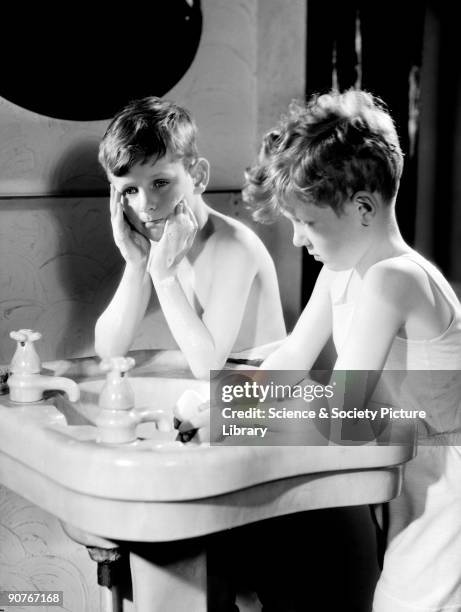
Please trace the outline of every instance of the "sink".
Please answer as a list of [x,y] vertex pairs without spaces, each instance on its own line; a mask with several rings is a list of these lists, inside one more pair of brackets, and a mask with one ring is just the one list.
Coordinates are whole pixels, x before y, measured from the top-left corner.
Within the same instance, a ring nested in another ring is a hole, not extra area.
[[[123,444],[104,444],[97,441],[97,429],[94,424],[99,411],[98,400],[104,381],[94,360],[85,361],[60,362],[54,372],[74,377],[80,388],[80,400],[73,404],[60,392],[52,392],[39,402],[25,405],[11,402],[8,395],[0,396],[0,483],[60,519],[69,536],[86,546],[112,549],[122,541],[129,552],[133,597],[137,612],[186,612],[213,609],[207,595],[207,538],[193,557],[187,544],[190,539],[278,516],[314,509],[386,502],[398,495],[401,487],[403,465],[415,455],[414,439],[391,445],[338,446],[231,446],[192,442],[185,444],[176,440],[176,430],[159,431],[154,423],[141,423],[136,430],[137,440]],[[208,395],[208,384],[194,379],[184,370],[162,364],[161,360],[150,356],[130,373],[129,380],[134,392],[136,409],[160,408],[166,420],[173,424],[173,406],[186,389]],[[167,564],[156,561],[157,548],[178,540],[174,546],[177,556]],[[121,609],[119,602],[113,605],[103,609]],[[150,543],[147,551],[138,547]],[[113,603],[117,589],[109,597]]]
[[[197,536],[274,516],[315,508],[383,502],[397,495],[400,489],[402,465],[413,457],[414,447],[412,443],[389,446],[211,446],[207,444],[183,444],[175,440],[176,432],[157,431],[154,424],[140,424],[136,442],[120,445],[105,445],[96,442],[96,429],[93,423],[98,412],[97,398],[104,381],[102,376],[80,380],[81,400],[73,405],[63,395],[55,394],[36,404],[22,405],[12,404],[7,395],[0,398],[0,428],[3,433],[0,451],[0,482],[14,491],[64,520],[84,530],[107,538],[137,541],[166,541]],[[176,400],[187,388],[206,394],[208,384],[191,378],[182,373],[146,371],[141,369],[129,376],[138,407],[161,407],[173,422],[172,410]]]

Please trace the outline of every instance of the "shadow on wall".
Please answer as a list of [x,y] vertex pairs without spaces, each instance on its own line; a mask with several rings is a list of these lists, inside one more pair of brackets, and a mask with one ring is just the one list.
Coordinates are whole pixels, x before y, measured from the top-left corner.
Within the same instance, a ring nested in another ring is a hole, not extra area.
[[[94,327],[98,317],[113,294],[121,273],[122,261],[113,242],[110,221],[107,180],[97,160],[98,141],[84,141],[71,148],[50,175],[50,191],[61,195],[49,209],[57,225],[58,232],[56,254],[42,265],[42,270],[47,272],[48,283],[55,286],[55,290],[62,293],[62,299],[55,300],[48,309],[46,331],[42,332],[51,338],[55,357],[60,358],[94,354]],[[78,192],[78,197],[72,196]]]
[[[43,336],[36,349],[43,360],[93,354],[95,321],[112,294],[118,280],[122,263],[112,239],[107,197],[38,197],[2,199],[2,222],[0,229],[0,339],[0,363],[9,363],[15,346],[8,335],[12,329],[31,328],[41,332]],[[78,145],[52,174],[61,193],[70,193],[72,182],[79,175],[74,172],[74,179],[69,179],[69,169],[74,164],[78,171],[83,169],[83,164],[93,164],[94,150]],[[102,193],[102,176],[96,180]]]
[[108,205],[107,198],[86,198],[66,200],[63,211],[54,211],[63,231],[62,250],[56,254],[55,258],[46,262],[46,267],[49,271],[51,284],[56,282],[56,290],[62,292],[62,300],[56,300],[47,311],[48,325],[45,326],[53,338],[55,357],[62,358],[90,355],[94,354],[94,328],[97,319],[113,295],[121,274],[122,261],[113,243],[108,218]]
[[118,278],[121,262],[113,244],[108,218],[106,198],[32,198],[2,202],[2,225],[0,229],[0,257],[2,264],[0,271],[0,362],[8,364],[15,346],[9,337],[11,329],[30,328],[41,332],[43,337],[36,347],[42,359],[52,359],[93,354],[93,331],[96,318],[112,293]]
[[61,196],[69,196],[76,195],[81,196],[86,194],[106,196],[108,192],[108,183],[104,172],[98,161],[98,154],[99,140],[92,136],[88,135],[88,139],[76,143],[66,151],[66,154],[62,156],[55,168],[50,171],[49,178],[48,193],[57,194]]

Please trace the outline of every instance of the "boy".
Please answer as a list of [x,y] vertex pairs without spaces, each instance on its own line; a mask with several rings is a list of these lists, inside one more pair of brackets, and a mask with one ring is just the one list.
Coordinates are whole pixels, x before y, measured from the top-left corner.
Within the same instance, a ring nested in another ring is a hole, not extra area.
[[[460,426],[461,307],[453,291],[439,270],[403,241],[395,216],[395,203],[404,162],[394,124],[383,103],[365,91],[352,90],[313,96],[306,106],[294,103],[278,126],[265,137],[258,163],[248,171],[244,198],[253,208],[256,219],[265,220],[281,213],[293,226],[295,246],[305,247],[312,256],[324,264],[309,301],[291,335],[261,365],[262,370],[309,370],[331,334],[338,354],[335,370],[387,371],[429,370],[428,374],[418,378],[418,385],[374,389],[380,401],[396,406],[415,405],[426,411],[417,457],[408,464],[402,494],[389,504],[388,546],[373,605],[374,612],[461,610],[461,446]],[[454,370],[455,376],[441,377],[439,370]],[[373,390],[367,389],[366,400]]]
[[101,357],[123,355],[129,350],[154,288],[168,325],[194,376],[207,379],[210,370],[222,368],[230,353],[280,340],[286,335],[275,269],[271,257],[257,236],[246,226],[210,208],[203,199],[209,178],[209,162],[198,154],[196,143],[196,126],[188,111],[172,102],[153,97],[148,97],[132,102],[116,115],[109,125],[100,145],[99,159],[110,181],[110,209],[114,239],[125,261],[123,277],[112,300],[97,322],[95,332],[95,351]]

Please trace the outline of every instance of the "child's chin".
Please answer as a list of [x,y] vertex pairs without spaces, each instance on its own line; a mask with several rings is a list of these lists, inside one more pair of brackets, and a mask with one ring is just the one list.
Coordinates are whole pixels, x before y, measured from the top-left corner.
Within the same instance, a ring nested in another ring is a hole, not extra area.
[[165,226],[164,222],[160,224],[158,224],[151,228],[144,228],[144,229],[143,233],[145,237],[152,241],[157,242],[162,238],[164,232]]

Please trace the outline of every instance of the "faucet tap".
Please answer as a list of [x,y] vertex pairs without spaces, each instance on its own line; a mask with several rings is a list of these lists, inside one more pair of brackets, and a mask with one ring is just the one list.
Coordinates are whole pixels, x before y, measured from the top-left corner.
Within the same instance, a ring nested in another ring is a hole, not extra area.
[[98,431],[97,441],[110,444],[116,444],[133,442],[137,439],[136,428],[141,422],[155,422],[159,431],[169,431],[173,429],[168,417],[162,409],[155,409],[135,410],[135,398],[134,393],[128,381],[128,371],[134,367],[136,361],[131,357],[112,357],[103,359],[100,364],[100,368],[107,373],[106,380],[99,397],[99,403],[100,411],[95,421]]
[[33,343],[41,338],[41,333],[28,329],[23,329],[10,332],[10,337],[18,343],[11,362],[10,369],[11,374],[8,380],[8,385],[10,392],[10,400],[19,403],[31,403],[41,401],[44,390],[61,390],[67,393],[70,401],[75,402],[80,398],[80,391],[78,385],[70,378],[49,376],[40,374],[41,368],[41,362]]

